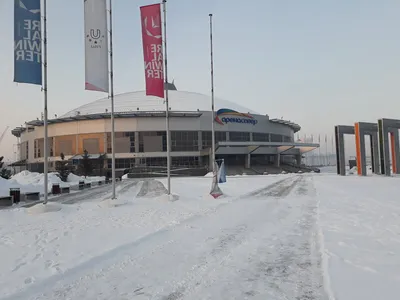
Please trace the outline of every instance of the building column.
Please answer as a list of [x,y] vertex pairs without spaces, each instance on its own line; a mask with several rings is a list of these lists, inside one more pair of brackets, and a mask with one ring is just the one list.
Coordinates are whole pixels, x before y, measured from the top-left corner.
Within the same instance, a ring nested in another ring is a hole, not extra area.
[[53,155],[51,156],[56,157],[56,137],[54,137],[56,136],[52,137],[52,141]]
[[280,167],[280,153],[279,153],[275,155],[274,156],[274,166],[276,167]]
[[139,132],[135,131],[134,137],[135,141],[135,153],[139,153]]
[[251,154],[247,154],[245,160],[246,158],[245,163],[245,168],[250,169],[251,167]]
[[[201,152],[202,150],[202,131],[198,131],[198,151]],[[203,166],[203,157],[200,155],[199,154],[198,160],[199,166]]]
[[297,154],[299,155],[295,155],[296,162],[299,167],[301,164],[302,158],[302,154]]
[[[136,130],[134,134],[135,146],[135,152],[136,154],[139,153],[139,132],[137,131]],[[138,166],[139,166],[140,162],[140,158],[135,158],[135,165]]]
[[202,149],[202,131],[198,131],[198,150],[201,151]]

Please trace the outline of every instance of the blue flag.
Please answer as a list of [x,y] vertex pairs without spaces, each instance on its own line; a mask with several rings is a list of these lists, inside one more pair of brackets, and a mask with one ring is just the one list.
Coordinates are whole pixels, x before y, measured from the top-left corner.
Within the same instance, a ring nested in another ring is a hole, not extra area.
[[41,15],[40,4],[41,0],[14,0],[14,82],[41,85],[42,83],[42,50],[41,27]]
[[226,181],[226,173],[224,161],[222,161],[221,165],[218,172],[218,182],[221,183],[225,183]]

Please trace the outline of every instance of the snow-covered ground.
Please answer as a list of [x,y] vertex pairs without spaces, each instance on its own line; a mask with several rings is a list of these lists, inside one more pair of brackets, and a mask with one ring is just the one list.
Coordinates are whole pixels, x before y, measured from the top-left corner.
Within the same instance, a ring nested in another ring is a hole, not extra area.
[[118,190],[118,207],[107,208],[100,204],[108,195],[97,196],[82,202],[62,206],[61,211],[30,216],[24,208],[0,211],[0,299],[192,299],[386,299],[397,299],[400,292],[400,276],[398,271],[400,264],[400,203],[396,199],[400,191],[396,178],[347,176],[342,178],[333,174],[318,174],[251,176],[229,177],[221,187],[226,196],[216,200],[208,195],[211,185],[210,178],[172,178],[172,190],[179,196],[170,201],[163,194],[165,190],[158,180],[125,180]]

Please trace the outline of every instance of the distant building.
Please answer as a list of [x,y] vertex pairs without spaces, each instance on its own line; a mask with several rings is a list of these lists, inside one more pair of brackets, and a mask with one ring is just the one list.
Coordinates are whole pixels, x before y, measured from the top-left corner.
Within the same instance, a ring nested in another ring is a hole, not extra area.
[[[300,163],[302,153],[312,150],[316,147],[294,142],[294,134],[300,130],[300,125],[281,119],[270,119],[268,115],[263,115],[234,103],[220,99],[215,99],[216,110],[215,125],[216,157],[225,159],[226,165],[238,165],[250,168],[252,164],[262,163],[279,165],[283,158]],[[116,160],[116,168],[119,172],[137,166],[165,166],[167,153],[165,110],[164,100],[156,97],[146,96],[144,91],[139,91],[115,95],[115,116],[116,140],[115,144]],[[49,136],[50,170],[54,168],[54,162],[60,159],[61,152],[68,159],[73,159],[82,154],[85,149],[92,155],[107,154],[106,167],[111,169],[111,143],[110,100],[106,97],[72,110],[65,114],[50,120],[48,128]],[[172,166],[209,166],[211,149],[211,124],[212,117],[210,97],[199,93],[178,91],[173,83],[168,84],[170,113],[171,146]],[[12,133],[17,137],[20,151],[20,164],[32,171],[43,172],[43,157],[44,143],[43,120],[34,120],[26,123],[26,126],[13,129]]]

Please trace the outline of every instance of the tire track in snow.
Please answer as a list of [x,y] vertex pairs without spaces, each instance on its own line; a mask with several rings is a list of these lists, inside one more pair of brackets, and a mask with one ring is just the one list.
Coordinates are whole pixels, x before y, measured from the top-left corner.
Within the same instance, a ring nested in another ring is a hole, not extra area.
[[[302,176],[296,179],[293,185],[287,182],[281,186],[281,192],[277,194],[278,190],[273,191],[273,195],[284,195],[279,199],[283,206],[278,206],[276,215],[280,217],[281,226],[272,231],[269,225],[246,237],[248,241],[256,241],[257,247],[250,253],[246,252],[247,243],[240,244],[239,248],[230,253],[220,262],[216,268],[204,272],[205,281],[195,287],[189,292],[184,293],[179,299],[192,299],[203,292],[207,295],[223,295],[228,299],[290,299],[303,300],[326,299],[323,287],[323,280],[321,262],[316,224],[316,211],[315,192],[311,177]],[[299,196],[304,199],[298,204],[299,212],[292,215],[290,211],[292,203],[299,198],[290,196]],[[231,261],[240,262],[245,266],[238,270],[236,267],[229,272]],[[234,282],[228,287],[221,287],[221,282]],[[201,299],[216,299],[209,297],[205,297]],[[290,188],[294,193],[287,192]],[[226,270],[221,272],[219,269]],[[235,275],[226,275],[226,273]]]
[[[272,250],[263,255],[263,251],[259,248],[260,260],[256,266],[258,272],[247,278],[253,282],[258,282],[261,280],[265,280],[274,292],[269,295],[273,299],[292,299],[301,300],[306,299],[308,300],[327,299],[323,289],[323,275],[321,263],[320,247],[317,234],[316,209],[315,190],[311,181],[313,177],[307,176],[302,176],[298,182],[293,194],[300,198],[304,196],[304,202],[299,204],[301,211],[297,223],[288,223],[285,227],[286,234],[277,238],[278,244],[273,246]],[[293,198],[289,200],[292,202],[297,198]],[[252,294],[257,295],[256,290]]]

